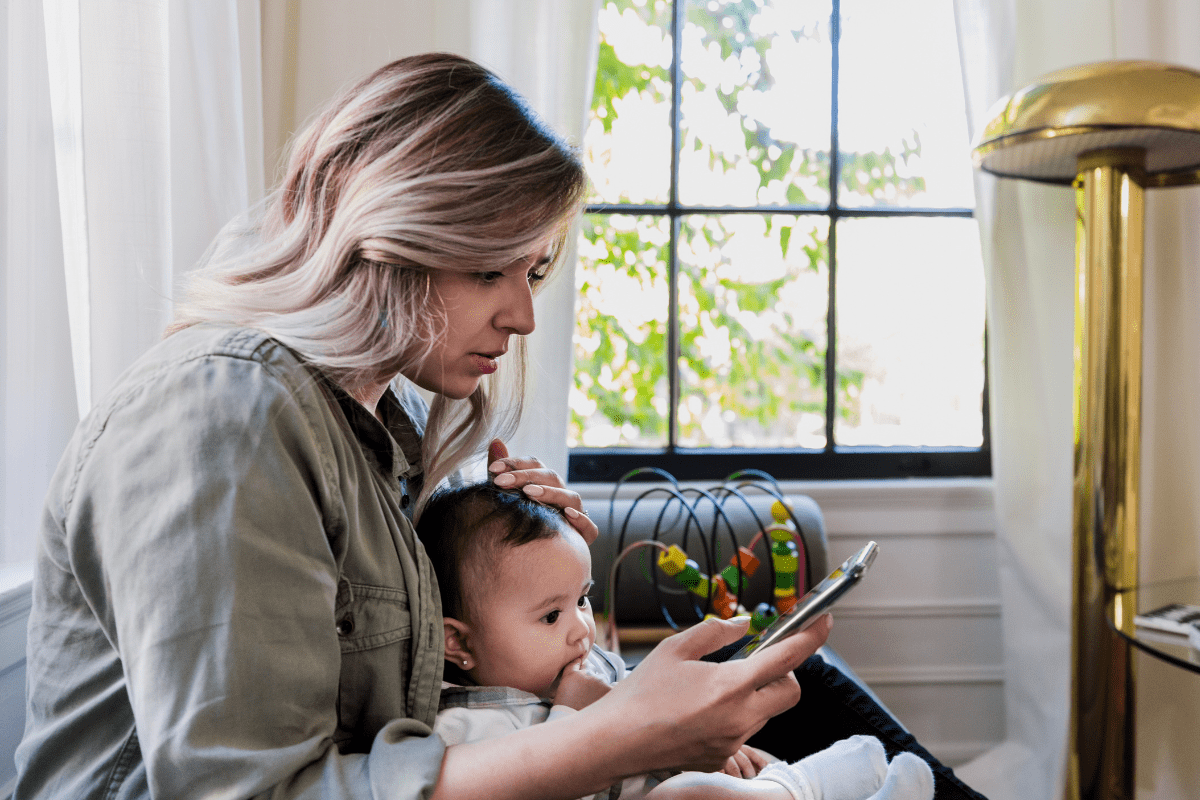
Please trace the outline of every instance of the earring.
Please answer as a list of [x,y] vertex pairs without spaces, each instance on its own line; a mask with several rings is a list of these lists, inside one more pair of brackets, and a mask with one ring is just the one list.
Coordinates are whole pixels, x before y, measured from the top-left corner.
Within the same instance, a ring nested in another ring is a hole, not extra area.
[[467,667],[468,663],[468,662],[465,658],[462,662],[463,667]]

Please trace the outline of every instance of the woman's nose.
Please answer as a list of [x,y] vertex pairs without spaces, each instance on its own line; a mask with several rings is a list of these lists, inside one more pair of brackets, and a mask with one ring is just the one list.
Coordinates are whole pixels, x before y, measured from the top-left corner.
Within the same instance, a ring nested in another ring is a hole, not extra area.
[[498,328],[520,335],[529,335],[535,328],[535,318],[533,304],[532,288],[525,279],[521,277],[518,284],[515,280],[513,291],[507,293],[503,305],[498,309],[495,322]]

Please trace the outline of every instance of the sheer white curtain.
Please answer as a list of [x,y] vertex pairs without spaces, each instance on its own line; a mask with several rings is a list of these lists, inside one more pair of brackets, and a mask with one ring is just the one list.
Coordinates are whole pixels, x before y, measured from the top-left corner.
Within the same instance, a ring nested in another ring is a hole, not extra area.
[[13,0],[4,5],[4,192],[0,215],[3,291],[0,438],[4,444],[2,564],[30,560],[46,483],[76,422],[138,355],[158,339],[169,317],[176,276],[193,266],[219,227],[261,190],[261,118],[258,5],[254,0],[156,1]]
[[[1072,190],[979,176],[976,183],[988,287],[989,343],[993,461],[1000,554],[1008,741],[959,771],[965,779],[993,800],[1059,796],[1064,766],[1068,710],[1072,421],[1071,417],[1074,215]],[[1142,553],[1142,576],[1168,577],[1195,574],[1200,566],[1200,488],[1194,479],[1200,464],[1200,430],[1193,402],[1200,387],[1200,330],[1195,309],[1200,299],[1200,257],[1195,230],[1200,222],[1200,189],[1150,191],[1147,198]],[[1200,67],[1200,9],[1190,0],[955,0],[969,112],[977,131],[994,101],[1051,70],[1093,61],[1140,58]],[[1139,655],[1137,724],[1138,798],[1191,796],[1200,782],[1195,760],[1200,687],[1197,677]]]
[[[601,0],[471,0],[469,17],[470,41],[468,56],[496,71],[528,99],[531,105],[562,135],[581,147],[595,78],[598,42],[598,17]],[[567,471],[568,392],[573,381],[572,339],[575,323],[575,249],[573,241],[562,268],[536,301],[537,329],[529,338],[530,364],[530,386],[522,428],[509,446],[512,454],[534,454],[565,478]]]
[[3,99],[5,111],[0,129],[3,192],[0,196],[0,304],[0,341],[2,345],[0,411],[0,442],[4,453],[0,466],[2,528],[0,532],[0,563],[13,564],[32,558],[32,543],[45,487],[77,417],[68,330],[65,283],[54,168],[53,127],[50,114],[45,39],[39,2],[11,2],[3,7]]

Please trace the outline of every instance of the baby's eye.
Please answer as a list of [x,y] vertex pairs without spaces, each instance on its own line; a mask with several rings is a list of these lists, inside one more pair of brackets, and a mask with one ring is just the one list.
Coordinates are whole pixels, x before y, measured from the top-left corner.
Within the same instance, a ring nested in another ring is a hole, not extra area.
[[583,608],[588,607],[590,600],[589,596],[586,594],[580,597],[577,603],[578,607]]
[[548,613],[543,619],[547,624],[553,625],[557,621],[559,617],[561,612],[559,610],[555,610]]

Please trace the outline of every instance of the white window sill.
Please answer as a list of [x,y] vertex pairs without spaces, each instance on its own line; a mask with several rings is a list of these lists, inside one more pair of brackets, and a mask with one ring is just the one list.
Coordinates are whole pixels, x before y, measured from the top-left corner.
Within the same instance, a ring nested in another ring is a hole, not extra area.
[[[779,486],[784,495],[810,495],[821,505],[868,502],[902,502],[906,498],[936,496],[990,501],[994,486],[992,477],[966,477],[962,478],[908,478],[867,480],[811,481],[779,481]],[[574,483],[569,486],[585,500],[608,500],[612,495],[614,483]],[[633,499],[651,487],[651,483],[627,482],[619,489],[618,498]],[[707,489],[720,485],[720,480],[681,482],[680,487]]]
[[12,600],[11,595],[21,596],[27,594],[32,582],[34,567],[34,561],[26,561],[0,565],[0,610]]

